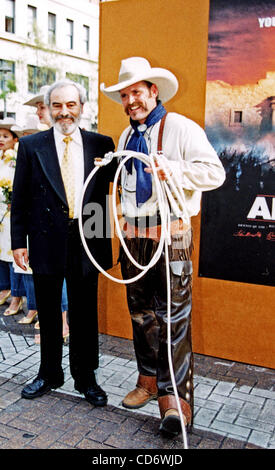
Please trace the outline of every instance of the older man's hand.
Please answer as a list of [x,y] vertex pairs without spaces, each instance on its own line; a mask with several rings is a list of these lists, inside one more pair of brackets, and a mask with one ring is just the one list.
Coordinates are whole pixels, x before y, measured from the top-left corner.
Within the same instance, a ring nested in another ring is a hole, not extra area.
[[27,249],[25,248],[18,248],[20,249],[13,250],[13,255],[15,262],[19,267],[25,271],[27,271],[29,262],[28,253]]

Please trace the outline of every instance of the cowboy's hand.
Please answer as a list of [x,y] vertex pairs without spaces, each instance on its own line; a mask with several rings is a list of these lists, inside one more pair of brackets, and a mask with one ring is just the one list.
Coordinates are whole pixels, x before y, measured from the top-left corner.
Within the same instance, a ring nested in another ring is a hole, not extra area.
[[[159,166],[158,162],[155,159],[155,165],[158,177],[161,181],[167,180],[168,176],[165,170]],[[144,171],[148,173],[153,173],[153,168],[151,167],[145,167]]]
[[25,248],[18,248],[20,249],[13,250],[13,255],[15,262],[19,267],[25,271],[27,271],[29,261],[27,249]]

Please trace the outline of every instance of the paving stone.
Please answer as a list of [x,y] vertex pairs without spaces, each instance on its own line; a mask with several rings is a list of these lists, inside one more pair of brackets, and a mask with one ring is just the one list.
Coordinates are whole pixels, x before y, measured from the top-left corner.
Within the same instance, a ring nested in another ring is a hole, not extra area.
[[229,423],[233,423],[236,419],[239,413],[240,413],[240,409],[233,406],[224,405],[220,411],[218,413],[216,419],[219,421],[223,421]]
[[3,449],[23,449],[27,448],[34,439],[36,437],[35,435],[23,432],[20,432],[8,439],[5,444],[0,447]]
[[235,386],[235,383],[229,382],[221,382],[217,384],[213,392],[213,393],[225,396],[229,396],[231,392]]
[[85,437],[90,438],[91,440],[103,443],[104,442],[112,435],[114,435],[118,432],[120,432],[118,429],[117,423],[114,422],[100,421],[88,434],[86,429]]
[[108,382],[105,382],[104,385],[104,390],[108,395],[111,394],[117,395],[120,399],[124,398],[125,394],[125,389],[119,386],[117,386],[113,385]]
[[275,438],[273,438],[275,437],[271,438],[269,443],[267,447],[271,449],[275,449]]
[[253,420],[257,419],[262,409],[262,405],[255,404],[249,403],[245,403],[241,410],[240,411],[240,416],[248,418],[252,420]]
[[60,417],[64,415],[70,410],[74,407],[74,405],[71,401],[65,400],[58,400],[55,404],[48,409],[48,410],[51,415],[60,416]]
[[[98,380],[108,394],[108,406],[103,408],[95,408],[74,390],[74,382],[71,377],[69,366],[69,348],[64,346],[62,363],[65,373],[65,383],[63,387],[34,400],[21,400],[21,389],[23,384],[33,379],[37,374],[40,361],[40,347],[33,342],[33,338],[15,334],[3,334],[0,324],[0,400],[4,399],[0,413],[0,425],[4,426],[0,435],[0,448],[53,449],[122,449],[126,448],[155,449],[184,449],[182,437],[167,439],[159,434],[159,411],[157,401],[151,402],[140,410],[127,410],[121,406],[122,397],[135,386],[138,375],[132,341],[99,334],[99,339],[101,351],[99,368],[96,373]],[[194,354],[195,370],[194,380],[195,390],[195,413],[193,430],[188,435],[189,447],[202,449],[275,448],[274,414],[275,410],[275,373],[271,370]],[[5,348],[1,348],[3,339]]]
[[247,427],[253,430],[263,431],[264,432],[268,433],[272,436],[274,433],[274,425],[264,422],[247,418],[242,418],[244,417],[239,416],[235,423],[236,424],[242,426]]
[[99,358],[99,366],[100,368],[104,368],[107,364],[110,364],[113,360],[113,356],[106,355],[102,355],[102,353]]
[[64,431],[55,429],[52,426],[51,428],[41,432],[40,434],[31,441],[31,444],[32,448],[43,449],[47,449],[51,445],[60,439],[63,434],[64,436]]
[[235,390],[240,392],[243,393],[251,393],[249,392],[253,391],[253,387],[251,386],[246,385],[242,385],[238,387],[237,385],[235,388]]
[[250,433],[250,430],[244,427],[216,420],[214,420],[210,427],[211,427],[212,431],[213,429],[225,432],[235,436],[246,437],[248,437]]
[[22,367],[18,367],[18,365],[16,366],[9,367],[9,369],[7,369],[7,372],[13,374],[11,375],[15,375],[21,373],[22,369],[23,370],[25,369]]
[[8,371],[7,369],[6,371],[2,371],[1,374],[2,377],[7,379],[11,379],[13,376],[13,374],[9,372]]
[[40,417],[42,415],[48,413],[49,407],[49,406],[40,402],[38,403],[37,401],[33,403],[33,399],[32,402],[33,406],[29,409],[23,410],[22,415],[22,417],[28,420],[33,421]]
[[212,394],[211,394],[209,398],[210,400],[215,401],[219,403],[230,406],[230,405],[240,409],[242,408],[245,402],[245,401],[243,398],[242,400],[233,398],[231,397],[220,395],[214,393]]
[[262,411],[259,416],[259,420],[263,421],[267,423],[274,424],[275,422],[275,404],[273,400],[267,400],[264,406]]
[[136,386],[138,379],[138,372],[134,372],[131,376],[132,377],[127,378],[121,385],[122,388],[129,390],[133,390]]
[[196,414],[196,420],[195,418],[196,424],[197,425],[203,426],[205,427],[209,427],[211,423],[214,419],[217,413],[216,411],[207,409],[200,409]]
[[[63,443],[67,445],[68,446],[74,447],[78,445],[83,439],[89,435],[89,431],[86,426],[77,424],[72,424],[74,425],[71,425],[69,430],[62,435],[59,439],[59,444]],[[93,432],[94,434],[95,430],[94,432],[94,427]]]
[[198,384],[195,390],[196,394],[196,396],[200,398],[207,399],[212,392],[214,387],[209,385],[203,384]]
[[7,439],[0,436],[0,449],[4,448],[4,447],[8,440]]
[[2,376],[3,377],[2,371],[3,372],[7,371],[10,367],[10,365],[2,363],[0,365],[0,373]]
[[248,442],[256,445],[260,447],[267,447],[270,440],[270,434],[265,433],[254,430],[251,434]]
[[206,400],[199,398],[195,395],[194,403],[196,407],[210,409],[218,411],[222,406],[222,404],[215,401],[212,401],[209,399]]
[[199,449],[219,449],[220,447],[220,443],[214,440],[208,439],[202,439],[198,446],[196,447]]
[[194,376],[193,380],[194,384],[198,384],[197,383],[209,385],[214,387],[215,386],[217,385],[218,381],[214,379],[212,379],[208,377],[198,376],[195,373]]
[[64,450],[72,449],[75,447],[58,441],[56,441],[48,447],[50,448],[48,449],[53,449],[57,450],[61,449]]
[[37,435],[43,431],[45,430],[45,426],[42,424],[24,419],[20,416],[17,416],[13,419],[9,420],[9,426],[17,429],[23,431]]
[[230,438],[225,438],[222,444],[222,449],[243,449],[245,445],[245,442],[238,440]]
[[255,388],[251,390],[251,395],[254,395],[266,398],[273,400],[274,400],[274,407],[275,405],[275,391],[264,390],[256,388]]
[[248,401],[255,404],[262,404],[265,402],[265,398],[257,396],[254,396],[250,394],[249,395],[238,392],[233,390],[231,394],[230,395],[231,398],[237,398],[244,401]]
[[12,438],[19,435],[22,432],[20,431],[15,429],[7,424],[0,423],[0,436],[7,439]]
[[101,450],[118,448],[122,448],[117,445],[117,441],[115,446],[109,445],[105,444],[107,443],[102,444],[95,441],[91,439],[84,438],[77,446],[78,449],[97,449]]

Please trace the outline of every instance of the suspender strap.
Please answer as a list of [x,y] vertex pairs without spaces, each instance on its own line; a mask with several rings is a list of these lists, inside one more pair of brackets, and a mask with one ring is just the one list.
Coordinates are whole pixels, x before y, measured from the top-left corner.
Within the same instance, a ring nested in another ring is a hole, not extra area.
[[162,151],[162,140],[164,128],[165,121],[167,116],[167,113],[166,113],[161,120],[160,125],[158,139],[158,144],[157,149],[158,153],[161,153]]
[[124,145],[124,150],[126,150],[126,147],[129,139],[132,132],[132,128],[131,127],[126,137]]

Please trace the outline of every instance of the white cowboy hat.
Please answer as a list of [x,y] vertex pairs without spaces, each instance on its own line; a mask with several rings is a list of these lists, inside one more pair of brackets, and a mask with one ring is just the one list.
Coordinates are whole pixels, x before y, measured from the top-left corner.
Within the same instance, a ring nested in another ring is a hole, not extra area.
[[121,103],[121,99],[119,91],[127,87],[140,81],[148,81],[157,85],[159,92],[159,99],[164,103],[171,99],[176,93],[178,89],[178,81],[174,74],[167,70],[162,68],[152,68],[147,59],[140,57],[131,57],[121,61],[121,66],[118,79],[118,84],[105,88],[104,82],[100,86],[100,90],[108,97],[117,102]]
[[40,102],[44,103],[44,96],[46,92],[49,88],[49,87],[50,86],[46,85],[42,87],[41,88],[39,94],[34,96],[34,97],[22,104],[24,105],[33,106],[38,106],[36,105]]
[[22,137],[23,135],[30,134],[34,134],[42,131],[48,129],[48,126],[41,124],[37,115],[28,115],[25,123],[22,128],[18,126],[14,126],[10,129],[14,132],[17,133],[18,137]]
[[21,134],[22,129],[18,126],[16,125],[16,121],[12,118],[7,117],[6,119],[0,120],[0,129],[7,129],[11,131],[17,135],[17,137],[19,137],[23,134]]
[[26,133],[30,134],[34,134],[40,132],[46,128],[42,123],[41,125],[37,115],[31,115],[27,116],[27,119],[21,130],[22,131],[22,135]]

